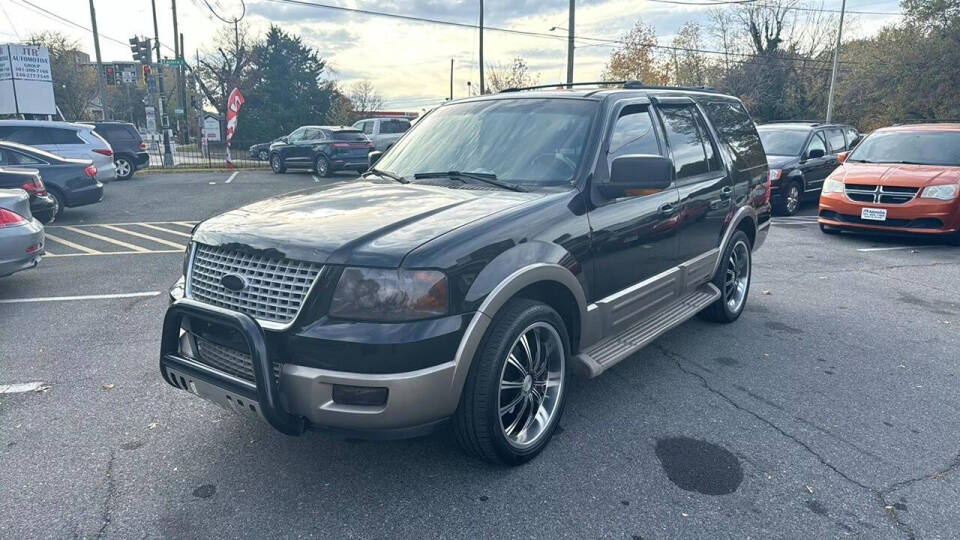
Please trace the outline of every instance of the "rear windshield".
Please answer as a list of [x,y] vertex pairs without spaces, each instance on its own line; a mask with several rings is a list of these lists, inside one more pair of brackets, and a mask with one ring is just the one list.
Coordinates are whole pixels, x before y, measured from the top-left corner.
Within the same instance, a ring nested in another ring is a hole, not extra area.
[[960,132],[938,131],[890,131],[874,133],[863,140],[849,156],[848,161],[874,163],[901,163],[931,165],[960,166]]
[[342,141],[364,141],[367,139],[361,131],[333,131],[330,138],[333,140]]
[[760,127],[758,130],[766,155],[799,156],[809,133],[809,130],[785,129],[777,129]]

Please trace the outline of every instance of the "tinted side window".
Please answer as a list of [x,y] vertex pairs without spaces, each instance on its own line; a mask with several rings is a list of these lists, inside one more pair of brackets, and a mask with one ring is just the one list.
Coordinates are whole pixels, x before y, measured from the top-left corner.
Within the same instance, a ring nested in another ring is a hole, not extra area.
[[48,128],[45,131],[49,132],[46,138],[50,141],[46,144],[84,144],[84,142],[78,135],[76,131],[68,129],[58,128]]
[[762,144],[754,123],[749,115],[739,103],[719,102],[712,102],[705,105],[706,113],[710,120],[734,158],[735,169],[742,170],[765,164],[766,158]]
[[846,149],[846,145],[843,133],[841,129],[830,129],[825,131],[829,149],[831,153],[836,153],[844,151]]
[[710,171],[720,170],[722,167],[711,135],[705,121],[697,108],[690,108],[691,112],[695,117],[700,134],[701,139],[703,143],[709,169]]
[[27,145],[55,144],[50,140],[48,131],[38,127],[22,126],[13,126],[5,138],[12,141]]
[[23,153],[12,151],[7,153],[12,164],[21,165],[39,165],[46,164],[45,162]]
[[408,121],[403,120],[383,120],[381,123],[381,133],[390,134],[402,133],[409,129],[410,126]]
[[373,134],[374,128],[374,122],[372,121],[368,121],[363,123],[363,132],[366,134]]
[[623,109],[618,117],[611,134],[607,161],[609,166],[616,157],[632,154],[640,154],[661,155],[660,148],[649,111],[646,106],[628,106]]
[[826,145],[825,141],[821,132],[815,132],[813,137],[809,143],[807,149],[807,154],[808,156],[812,150],[818,149],[822,150],[826,155]]
[[304,138],[305,128],[299,128],[293,132],[287,139],[291,142],[295,142]]
[[324,133],[322,130],[311,128],[307,128],[305,132],[303,139],[306,140],[321,140],[326,138]]
[[703,144],[699,134],[692,108],[687,106],[679,107],[664,107],[660,108],[665,126],[668,145],[670,146],[678,179],[698,175],[708,171],[708,163]]
[[332,133],[330,137],[332,140],[343,141],[366,141],[367,139],[364,134],[363,134],[358,131],[337,131]]
[[848,127],[844,129],[847,140],[847,147],[852,149],[857,143],[858,145],[860,136],[858,132],[852,128]]

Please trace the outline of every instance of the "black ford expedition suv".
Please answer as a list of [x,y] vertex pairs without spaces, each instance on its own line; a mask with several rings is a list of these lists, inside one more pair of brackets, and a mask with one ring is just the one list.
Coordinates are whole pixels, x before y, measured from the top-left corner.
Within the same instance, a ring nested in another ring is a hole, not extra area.
[[733,322],[743,311],[750,285],[752,252],[766,239],[770,213],[767,165],[755,125],[738,100],[715,93],[626,83],[622,89],[509,92],[446,103],[427,115],[359,179],[277,196],[212,218],[196,227],[163,326],[160,371],[168,383],[236,411],[260,417],[282,433],[297,435],[310,428],[376,438],[416,436],[450,423],[463,446],[480,457],[509,464],[522,463],[537,454],[550,440],[563,410],[572,371],[593,378],[697,313],[712,321]]

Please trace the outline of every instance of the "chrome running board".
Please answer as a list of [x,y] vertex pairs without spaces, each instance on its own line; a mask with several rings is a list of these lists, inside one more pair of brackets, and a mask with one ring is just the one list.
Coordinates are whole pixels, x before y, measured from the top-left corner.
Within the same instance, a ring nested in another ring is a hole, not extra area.
[[575,366],[581,374],[589,378],[595,377],[636,352],[664,333],[681,324],[718,299],[722,293],[711,283],[705,283],[695,290],[658,310],[620,333],[591,346],[574,357]]

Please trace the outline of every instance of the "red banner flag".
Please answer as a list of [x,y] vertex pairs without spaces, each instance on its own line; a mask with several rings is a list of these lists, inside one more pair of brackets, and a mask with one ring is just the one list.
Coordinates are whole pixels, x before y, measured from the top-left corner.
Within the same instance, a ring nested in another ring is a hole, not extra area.
[[226,125],[226,162],[228,169],[233,167],[230,151],[231,141],[238,123],[238,113],[245,100],[238,88],[234,88],[230,93],[227,104]]

